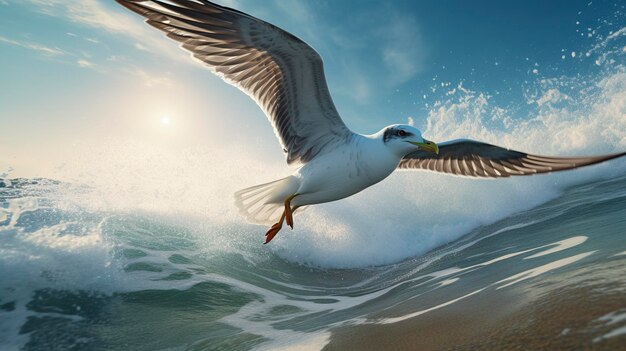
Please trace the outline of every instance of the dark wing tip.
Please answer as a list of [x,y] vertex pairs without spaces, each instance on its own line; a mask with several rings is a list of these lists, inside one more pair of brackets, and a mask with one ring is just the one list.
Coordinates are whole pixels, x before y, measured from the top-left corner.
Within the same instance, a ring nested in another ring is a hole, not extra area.
[[399,169],[422,169],[463,176],[496,178],[557,172],[579,168],[596,164],[626,156],[626,152],[595,156],[571,157],[558,157],[529,154],[481,142],[469,140],[461,140],[441,144],[440,153],[436,155],[420,151],[414,152],[406,156],[399,165]]
[[592,164],[595,163],[603,162],[609,160],[617,158],[624,156],[626,156],[626,151],[618,153],[605,155],[593,157],[594,160]]

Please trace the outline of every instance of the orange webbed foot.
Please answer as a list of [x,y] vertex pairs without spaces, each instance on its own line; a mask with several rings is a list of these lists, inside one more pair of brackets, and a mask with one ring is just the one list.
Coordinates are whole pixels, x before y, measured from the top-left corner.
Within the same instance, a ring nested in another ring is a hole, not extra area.
[[265,240],[264,244],[266,244],[270,242],[276,235],[281,230],[282,226],[282,222],[274,224],[270,229],[269,229],[265,235]]

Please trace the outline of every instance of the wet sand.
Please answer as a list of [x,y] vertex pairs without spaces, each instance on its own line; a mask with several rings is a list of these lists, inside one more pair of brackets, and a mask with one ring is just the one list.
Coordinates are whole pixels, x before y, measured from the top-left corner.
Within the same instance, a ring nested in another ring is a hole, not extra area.
[[[608,326],[603,322],[595,319],[612,312],[626,309],[626,295],[621,284],[613,285],[587,285],[577,288],[562,288],[543,293],[539,291],[504,292],[500,290],[489,290],[437,310],[398,323],[383,325],[374,324],[339,328],[333,330],[330,342],[323,351],[346,350],[626,350],[626,335],[594,341],[609,332],[625,325],[625,320]],[[404,314],[397,310],[398,315]]]

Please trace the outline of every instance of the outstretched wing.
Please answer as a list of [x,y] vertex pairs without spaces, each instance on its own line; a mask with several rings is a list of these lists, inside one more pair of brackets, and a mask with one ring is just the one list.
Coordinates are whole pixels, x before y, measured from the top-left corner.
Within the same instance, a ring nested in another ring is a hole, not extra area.
[[626,152],[608,155],[581,157],[552,157],[529,154],[481,142],[470,140],[454,140],[439,144],[439,154],[434,154],[423,151],[417,151],[409,154],[403,158],[398,167],[400,169],[421,169],[447,173],[463,176],[480,177],[506,177],[522,175],[528,175],[566,170],[599,163],[611,159],[626,155]]
[[287,163],[306,163],[320,153],[348,140],[353,134],[345,125],[336,111],[325,80],[322,61],[318,53],[303,41],[273,25],[236,10],[220,6],[205,0],[116,0],[123,6],[145,17],[148,24],[165,32],[168,37],[177,41],[197,59],[203,62],[215,73],[253,98],[263,110],[272,124],[287,156]]

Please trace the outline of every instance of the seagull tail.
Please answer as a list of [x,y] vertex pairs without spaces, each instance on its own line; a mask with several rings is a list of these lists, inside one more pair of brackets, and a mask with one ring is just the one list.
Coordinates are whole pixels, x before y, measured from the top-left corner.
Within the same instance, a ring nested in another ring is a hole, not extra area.
[[296,193],[300,185],[298,180],[295,176],[290,176],[285,178],[241,190],[235,193],[235,204],[238,208],[240,213],[245,217],[248,222],[265,225],[271,225],[279,220],[284,209],[284,200],[288,197]]

